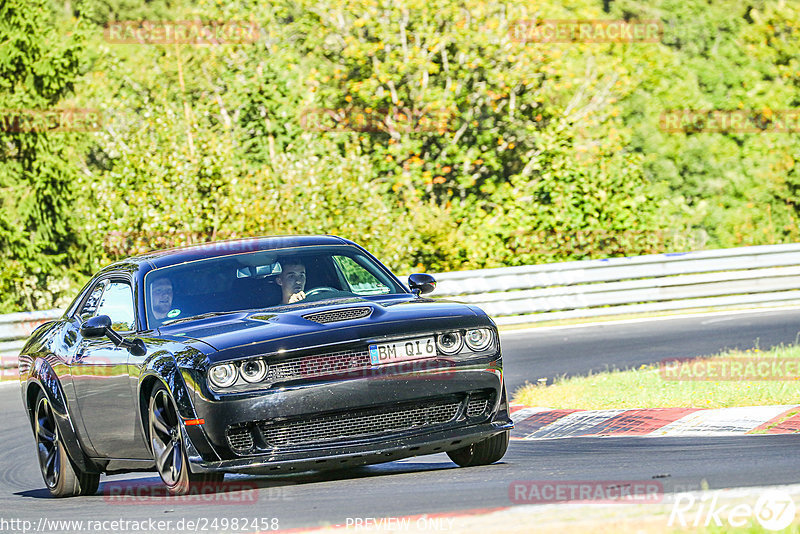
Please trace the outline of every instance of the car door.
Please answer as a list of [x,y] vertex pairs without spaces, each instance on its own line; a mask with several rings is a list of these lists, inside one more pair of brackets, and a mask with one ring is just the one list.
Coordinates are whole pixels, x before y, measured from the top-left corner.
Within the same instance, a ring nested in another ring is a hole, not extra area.
[[[98,338],[81,338],[71,364],[72,376],[78,404],[86,432],[92,447],[98,456],[117,458],[130,458],[141,454],[141,445],[136,432],[135,397],[128,371],[129,351],[122,347],[116,347],[106,336]],[[136,328],[136,320],[133,293],[130,281],[119,278],[110,278],[99,281],[79,313],[81,322],[93,316],[107,315],[111,318],[112,328],[121,335],[130,335]]]

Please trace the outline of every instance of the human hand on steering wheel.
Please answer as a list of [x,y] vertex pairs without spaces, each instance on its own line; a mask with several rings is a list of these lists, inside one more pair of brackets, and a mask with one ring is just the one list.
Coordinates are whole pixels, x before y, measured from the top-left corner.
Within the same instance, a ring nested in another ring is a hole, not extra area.
[[288,302],[289,304],[303,300],[304,300],[308,294],[302,291],[293,294],[289,297]]

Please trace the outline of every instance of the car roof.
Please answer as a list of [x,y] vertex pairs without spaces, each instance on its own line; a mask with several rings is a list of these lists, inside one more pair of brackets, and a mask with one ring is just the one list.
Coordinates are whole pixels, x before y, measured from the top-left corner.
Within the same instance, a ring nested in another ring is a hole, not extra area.
[[111,270],[124,264],[149,264],[153,268],[159,268],[191,261],[240,253],[328,245],[356,245],[351,241],[331,235],[291,235],[287,236],[271,236],[248,238],[234,240],[218,241],[150,252],[125,259],[108,266],[103,271]]

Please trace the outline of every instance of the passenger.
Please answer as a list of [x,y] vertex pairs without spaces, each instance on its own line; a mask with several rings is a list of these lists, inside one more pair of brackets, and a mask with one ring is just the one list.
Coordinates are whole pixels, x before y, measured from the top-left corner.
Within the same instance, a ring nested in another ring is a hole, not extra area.
[[281,272],[276,279],[276,283],[281,286],[282,292],[282,304],[288,304],[300,301],[306,298],[304,291],[306,280],[306,270],[304,265],[294,260],[287,260],[281,263]]
[[173,298],[173,287],[171,281],[167,278],[157,278],[150,286],[150,300],[154,318],[159,319],[165,318],[171,310]]

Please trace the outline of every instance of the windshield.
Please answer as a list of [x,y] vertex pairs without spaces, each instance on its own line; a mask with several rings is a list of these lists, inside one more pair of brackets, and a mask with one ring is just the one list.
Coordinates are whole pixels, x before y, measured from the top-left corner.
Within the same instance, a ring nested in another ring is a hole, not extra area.
[[262,251],[211,258],[158,269],[148,272],[145,278],[145,297],[149,326],[154,328],[166,323],[209,314],[303,304],[321,300],[407,293],[405,289],[392,278],[381,266],[354,247],[333,246],[271,251]]

